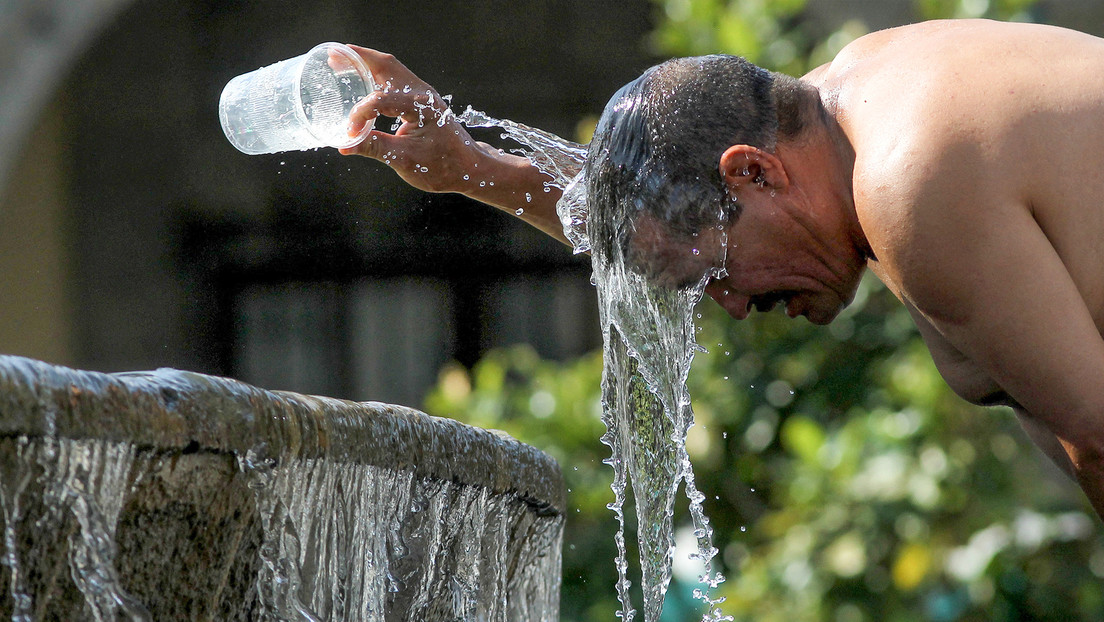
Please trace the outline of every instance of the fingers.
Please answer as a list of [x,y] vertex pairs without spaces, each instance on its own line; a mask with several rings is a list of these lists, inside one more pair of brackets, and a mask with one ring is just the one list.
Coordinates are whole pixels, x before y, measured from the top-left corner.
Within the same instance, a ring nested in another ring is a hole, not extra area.
[[338,150],[343,155],[359,155],[382,161],[386,164],[390,165],[405,157],[405,151],[402,145],[396,137],[387,133],[373,130],[362,142],[355,146]]
[[371,72],[377,84],[388,90],[396,89],[400,90],[406,87],[421,91],[426,89],[425,83],[422,81],[393,55],[368,48],[349,44],[349,46],[360,55]]
[[420,128],[431,121],[442,127],[447,120],[448,102],[430,86],[422,81],[391,54],[360,46],[349,45],[361,58],[372,73],[377,86],[374,92],[357,104],[350,116],[350,134],[358,133],[368,121],[380,115],[399,118],[404,122]]
[[332,48],[328,50],[327,59],[327,64],[333,71],[338,73],[350,71],[355,71],[354,62],[347,54],[338,51],[337,49]]
[[447,114],[445,104],[431,93],[419,93],[401,91],[377,91],[360,101],[351,112],[349,118],[349,135],[356,135],[370,122],[379,116],[399,118],[405,123],[415,127],[423,127],[429,124],[444,125],[443,115]]

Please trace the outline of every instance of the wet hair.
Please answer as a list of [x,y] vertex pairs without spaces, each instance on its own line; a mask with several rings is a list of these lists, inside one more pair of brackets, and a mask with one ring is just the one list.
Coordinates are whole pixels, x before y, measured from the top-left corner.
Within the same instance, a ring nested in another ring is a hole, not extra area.
[[734,221],[739,216],[741,205],[730,199],[719,171],[720,156],[733,144],[746,144],[772,152],[779,136],[796,137],[805,126],[805,103],[816,96],[815,90],[789,76],[769,72],[737,56],[715,55],[674,59],[651,68],[619,90],[608,103],[598,123],[586,162],[588,229],[593,246],[610,255],[613,244],[626,253],[636,218],[645,213],[667,224],[670,229],[685,236],[717,223]]

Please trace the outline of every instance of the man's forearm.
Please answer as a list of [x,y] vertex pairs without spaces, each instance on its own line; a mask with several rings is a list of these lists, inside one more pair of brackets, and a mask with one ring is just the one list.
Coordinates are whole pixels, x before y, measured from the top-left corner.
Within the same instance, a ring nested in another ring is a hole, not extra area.
[[552,178],[532,165],[527,158],[501,152],[488,145],[481,145],[482,156],[469,175],[470,183],[463,192],[465,196],[488,204],[514,215],[563,243],[568,244],[555,209],[562,192],[557,188],[546,185]]

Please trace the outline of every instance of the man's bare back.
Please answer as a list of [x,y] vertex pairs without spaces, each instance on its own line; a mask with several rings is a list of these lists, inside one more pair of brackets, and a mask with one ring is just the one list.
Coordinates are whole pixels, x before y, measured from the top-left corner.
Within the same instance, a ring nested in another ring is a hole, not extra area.
[[1065,460],[1049,431],[1062,440],[1097,511],[1104,509],[1099,463],[1104,440],[1104,206],[1104,40],[1059,28],[971,20],[927,23],[880,32],[855,41],[829,65],[809,75],[851,141],[856,155],[853,181],[856,213],[875,256],[868,265],[911,310],[945,380],[961,397],[978,404],[1006,404],[1016,407],[1033,437],[1060,463]]

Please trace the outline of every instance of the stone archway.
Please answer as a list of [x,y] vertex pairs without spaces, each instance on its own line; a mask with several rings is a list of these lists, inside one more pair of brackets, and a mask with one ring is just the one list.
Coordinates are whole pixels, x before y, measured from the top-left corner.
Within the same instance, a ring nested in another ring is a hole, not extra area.
[[132,0],[10,0],[0,7],[0,190],[6,187],[8,176],[40,111],[67,75],[71,67],[86,47]]

